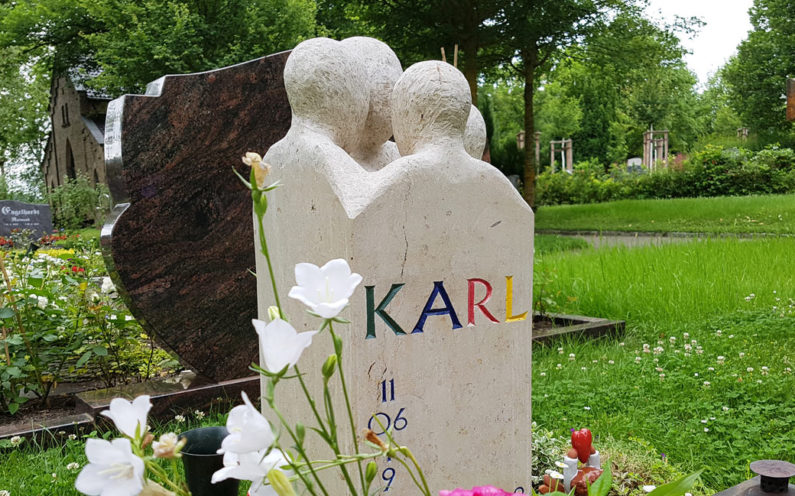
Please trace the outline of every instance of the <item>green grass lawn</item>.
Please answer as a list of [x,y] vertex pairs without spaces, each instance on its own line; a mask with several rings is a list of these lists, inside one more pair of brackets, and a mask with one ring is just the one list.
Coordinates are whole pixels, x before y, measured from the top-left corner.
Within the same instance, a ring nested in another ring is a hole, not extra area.
[[535,235],[534,242],[534,250],[536,255],[541,255],[558,252],[572,250],[588,248],[591,245],[585,240],[573,237],[553,235],[542,235]]
[[536,230],[578,230],[668,232],[743,233],[766,233],[795,234],[795,195],[767,195],[757,196],[676,199],[666,200],[628,200],[595,204],[550,206],[540,207],[536,214]]
[[588,427],[603,440],[608,451],[616,452],[615,446],[643,447],[685,472],[705,467],[703,479],[709,490],[719,491],[748,478],[747,462],[765,458],[793,460],[792,442],[795,429],[795,375],[795,279],[795,239],[707,240],[672,245],[558,252],[536,258],[535,292],[543,291],[553,303],[551,310],[627,320],[627,335],[621,340],[579,341],[565,339],[533,350],[533,419],[563,437],[570,428]]
[[[535,293],[544,295],[550,310],[627,320],[627,330],[624,338],[581,341],[565,338],[533,349],[533,420],[538,423],[537,434],[548,429],[559,440],[568,439],[570,428],[588,427],[593,431],[597,448],[616,465],[614,495],[641,496],[643,484],[658,484],[704,467],[703,486],[693,492],[711,494],[749,478],[748,461],[768,458],[794,461],[792,445],[795,426],[795,295],[795,238],[697,240],[681,244],[632,248],[581,249],[583,243],[553,236],[536,237]],[[79,470],[66,467],[71,462],[84,466],[83,441],[62,439],[61,447],[43,449],[29,442],[0,454],[0,489],[15,495],[39,494],[74,495],[73,482]],[[179,431],[198,425],[222,425],[223,414],[210,414],[202,420],[189,416],[187,425],[174,423],[154,429],[158,432]]]
[[[84,451],[87,437],[104,437],[109,440],[120,436],[116,431],[94,432],[81,434],[74,440],[64,433],[52,432],[48,434],[48,447],[27,440],[17,447],[9,447],[8,440],[2,440],[0,455],[0,491],[4,490],[9,492],[11,496],[32,496],[36,495],[59,496],[77,496],[81,494],[74,489],[74,483],[80,470],[88,463]],[[226,413],[231,407],[226,404],[209,412],[203,412],[197,416],[195,412],[182,415],[183,419],[162,423],[152,420],[153,432],[160,434],[168,432],[183,432],[196,427],[226,424]],[[250,482],[241,481],[239,496],[246,495]],[[169,464],[162,465],[168,470]]]

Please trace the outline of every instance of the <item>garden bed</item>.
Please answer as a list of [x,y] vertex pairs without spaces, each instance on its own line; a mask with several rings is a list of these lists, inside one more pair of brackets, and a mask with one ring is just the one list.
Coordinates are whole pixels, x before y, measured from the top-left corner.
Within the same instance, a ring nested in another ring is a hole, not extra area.
[[5,416],[0,419],[0,439],[16,436],[35,438],[40,441],[47,437],[48,432],[56,438],[87,429],[93,429],[101,411],[107,409],[111,400],[116,397],[131,399],[144,394],[150,395],[153,405],[151,417],[165,419],[172,417],[175,413],[206,409],[215,401],[221,400],[231,402],[240,396],[240,391],[245,390],[251,397],[259,397],[260,377],[248,377],[217,383],[189,383],[171,380],[152,381],[51,397],[51,407],[43,410],[21,412],[14,416]]

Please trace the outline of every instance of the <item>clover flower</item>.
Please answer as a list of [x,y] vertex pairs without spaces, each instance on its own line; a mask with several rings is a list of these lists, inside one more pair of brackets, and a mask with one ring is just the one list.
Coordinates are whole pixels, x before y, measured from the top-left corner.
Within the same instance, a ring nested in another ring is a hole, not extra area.
[[570,353],[568,357],[569,359],[569,361],[574,361],[576,357],[577,356],[573,353]]

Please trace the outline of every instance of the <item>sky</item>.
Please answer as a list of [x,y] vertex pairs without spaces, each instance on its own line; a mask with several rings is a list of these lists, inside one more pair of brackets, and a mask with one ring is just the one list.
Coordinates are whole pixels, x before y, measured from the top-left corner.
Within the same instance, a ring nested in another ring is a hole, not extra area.
[[735,53],[737,45],[746,38],[751,27],[748,12],[754,0],[650,0],[647,13],[659,18],[659,12],[668,21],[673,21],[675,14],[684,17],[698,16],[706,23],[693,39],[683,38],[681,43],[692,53],[686,56],[685,60],[691,70],[697,74],[701,86],[705,85],[709,76],[725,63],[728,58]]

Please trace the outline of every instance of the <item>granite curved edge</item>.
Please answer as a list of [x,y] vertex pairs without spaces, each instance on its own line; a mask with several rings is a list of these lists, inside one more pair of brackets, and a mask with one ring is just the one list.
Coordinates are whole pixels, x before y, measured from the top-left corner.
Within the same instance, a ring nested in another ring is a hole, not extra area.
[[257,313],[254,253],[250,195],[231,170],[242,167],[240,157],[249,150],[263,154],[289,130],[291,114],[283,84],[283,67],[290,52],[283,52],[217,70],[193,74],[165,76],[149,84],[145,95],[125,95],[109,103],[106,125],[106,164],[114,208],[102,230],[101,241],[104,259],[113,280],[134,317],[165,348],[175,353],[183,364],[208,379],[218,381],[250,376],[249,365],[257,360],[257,340],[250,321]]

